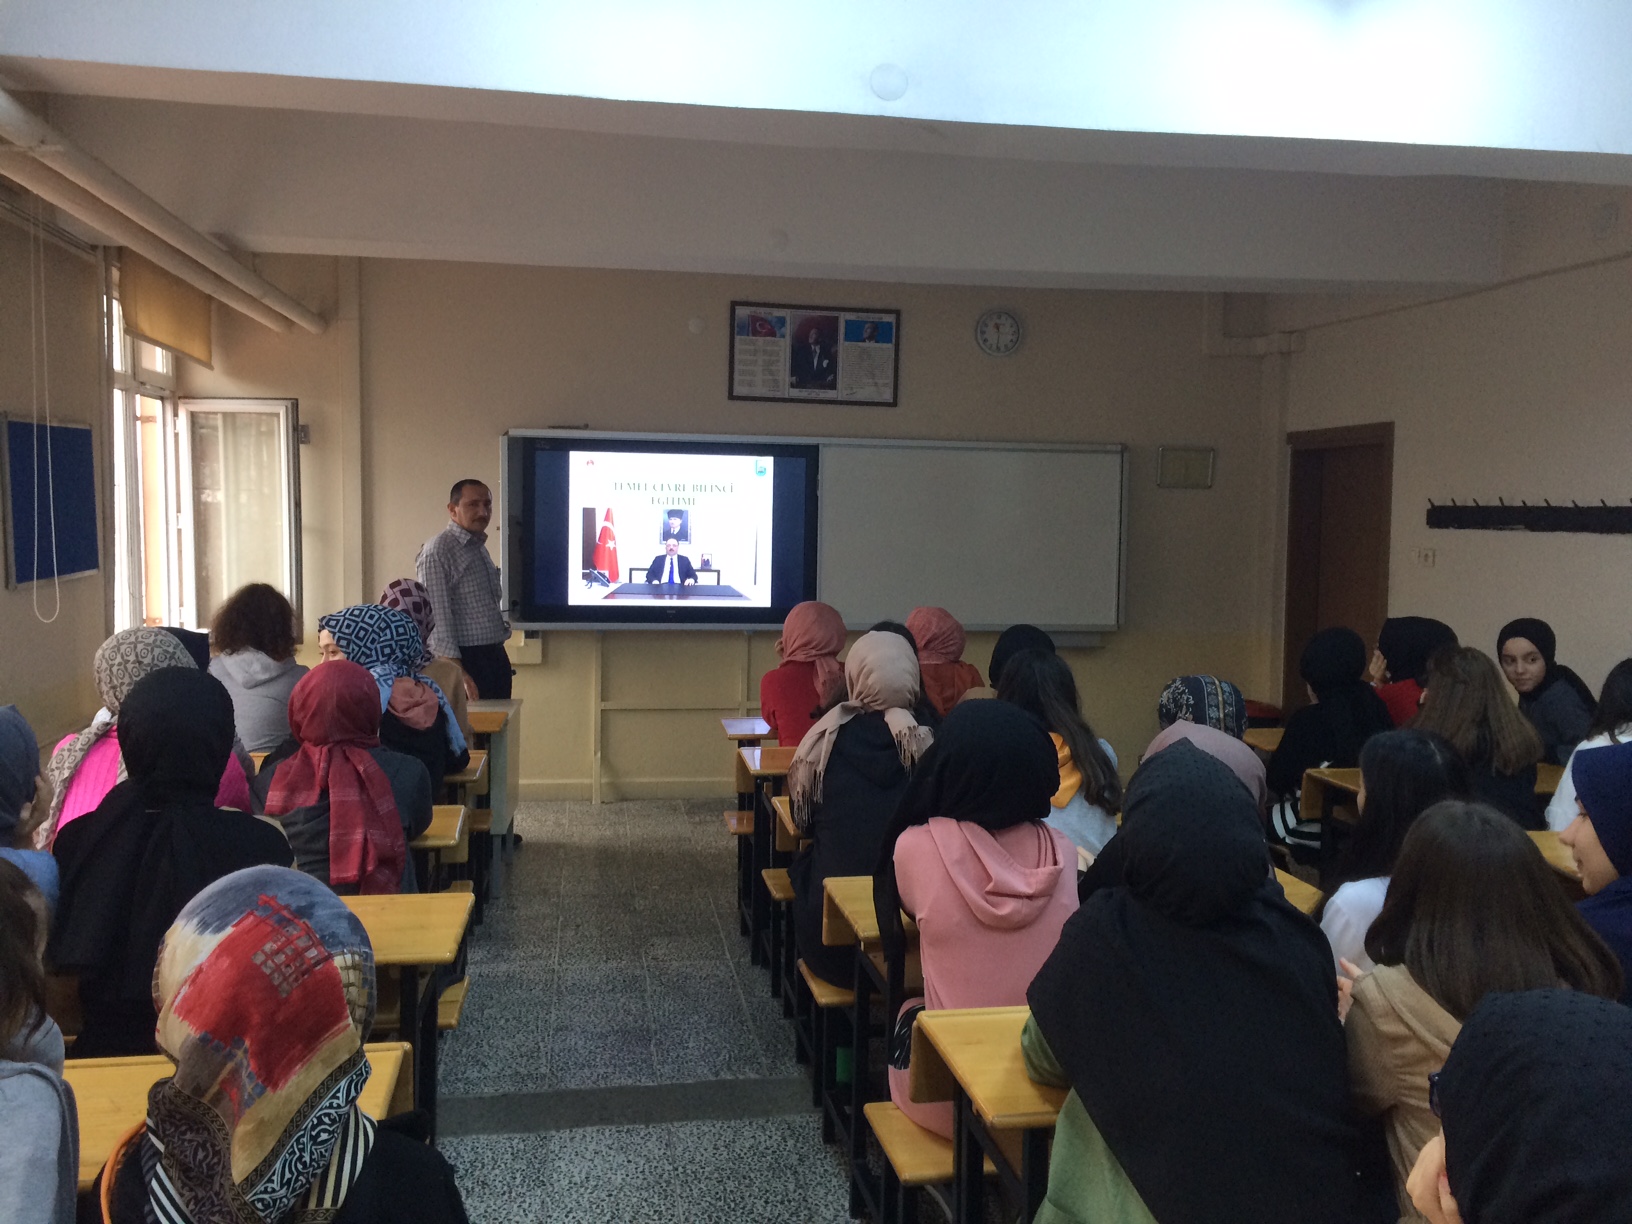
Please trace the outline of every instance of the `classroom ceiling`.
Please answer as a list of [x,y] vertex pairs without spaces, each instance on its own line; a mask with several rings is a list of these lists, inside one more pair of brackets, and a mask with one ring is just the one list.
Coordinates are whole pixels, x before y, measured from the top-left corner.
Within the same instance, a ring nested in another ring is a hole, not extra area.
[[[1009,5],[832,2],[819,9],[714,3],[373,2],[198,0],[109,6],[89,0],[10,0],[0,11],[0,79],[41,95],[50,122],[199,228],[244,249],[932,282],[1311,291],[1411,291],[1491,283],[1512,272],[1513,180],[1595,184],[1612,193],[1632,182],[1632,7],[1615,0],[1581,0],[1566,11],[1534,0],[1267,0]],[[1569,199],[1601,242],[1610,196]]]

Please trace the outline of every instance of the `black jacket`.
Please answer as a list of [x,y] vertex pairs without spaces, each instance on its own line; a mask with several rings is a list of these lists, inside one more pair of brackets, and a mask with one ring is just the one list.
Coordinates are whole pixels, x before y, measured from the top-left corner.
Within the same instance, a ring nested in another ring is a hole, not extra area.
[[[668,558],[666,553],[656,557],[646,571],[645,579],[646,583],[660,583],[666,570]],[[677,554],[675,558],[680,582],[696,581],[696,572],[691,562],[685,556]]]
[[[380,765],[390,783],[403,828],[405,842],[410,842],[426,830],[432,819],[433,796],[428,776],[422,763],[415,758],[381,747],[369,749],[370,755]],[[299,870],[329,885],[329,801],[326,793],[314,804],[274,817],[285,831]],[[263,810],[278,767],[290,754],[291,740],[265,761],[252,784],[252,791]],[[406,856],[401,888],[403,892],[417,892],[412,853]]]
[[884,834],[909,780],[899,756],[898,748],[881,712],[869,712],[857,716],[840,728],[824,774],[821,800],[811,813],[811,845],[797,854],[788,871],[796,894],[792,907],[798,952],[817,976],[844,986],[851,980],[853,948],[824,946],[821,941],[824,882],[830,876],[872,876],[878,861]]

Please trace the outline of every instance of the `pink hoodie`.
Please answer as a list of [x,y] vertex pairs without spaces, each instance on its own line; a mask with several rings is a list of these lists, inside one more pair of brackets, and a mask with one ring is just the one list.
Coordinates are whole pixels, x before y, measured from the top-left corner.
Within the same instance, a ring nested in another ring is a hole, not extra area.
[[[973,823],[937,818],[903,832],[896,845],[895,862],[902,908],[916,919],[925,986],[923,1003],[927,1010],[1024,1005],[1030,982],[1055,947],[1064,923],[1077,907],[1076,851],[1067,836],[1038,821],[991,833]],[[907,1072],[890,1068],[891,1098],[915,1122],[948,1138],[953,1133],[951,1104],[921,1104],[910,1101]]]

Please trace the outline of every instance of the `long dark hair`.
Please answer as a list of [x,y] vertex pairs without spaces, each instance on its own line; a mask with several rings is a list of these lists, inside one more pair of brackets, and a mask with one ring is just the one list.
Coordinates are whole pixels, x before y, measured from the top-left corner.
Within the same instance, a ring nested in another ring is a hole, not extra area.
[[1391,875],[1402,844],[1412,824],[1425,809],[1445,798],[1466,798],[1469,793],[1468,767],[1447,741],[1434,733],[1413,729],[1402,729],[1374,735],[1362,748],[1359,760],[1366,801],[1348,846],[1322,882],[1328,899],[1343,883]]
[[29,895],[35,888],[26,875],[10,861],[0,860],[0,1047],[8,1046],[20,1033],[37,1029],[46,1018],[46,996],[45,977],[39,954],[40,940],[39,918]]
[[1569,901],[1535,844],[1510,818],[1483,804],[1447,799],[1433,805],[1417,819],[1405,837],[1382,910],[1366,936],[1366,951],[1378,965],[1404,965],[1419,985],[1457,1020],[1465,1020],[1486,994],[1566,986],[1612,1000],[1619,998],[1624,978],[1618,959]]
[[998,697],[1032,714],[1051,732],[1060,735],[1083,777],[1083,793],[1087,802],[1111,814],[1120,809],[1122,793],[1118,772],[1082,713],[1078,690],[1069,665],[1059,655],[1036,649],[1024,649],[1011,656],[1004,665],[998,688]]
[[1616,664],[1606,676],[1588,732],[1588,736],[1607,735],[1614,739],[1620,728],[1632,722],[1632,659],[1626,659]]
[[1544,747],[1534,727],[1509,698],[1496,662],[1476,648],[1464,646],[1439,650],[1431,661],[1425,698],[1411,726],[1442,735],[1472,768],[1490,765],[1501,775],[1514,775],[1543,759]]

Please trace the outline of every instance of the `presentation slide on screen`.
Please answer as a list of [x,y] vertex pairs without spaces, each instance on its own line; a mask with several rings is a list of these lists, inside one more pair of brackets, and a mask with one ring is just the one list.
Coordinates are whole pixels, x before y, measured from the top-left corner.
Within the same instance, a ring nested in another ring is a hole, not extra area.
[[770,607],[772,591],[773,457],[767,456],[577,451],[570,452],[568,488],[568,604],[684,602],[689,606]]

